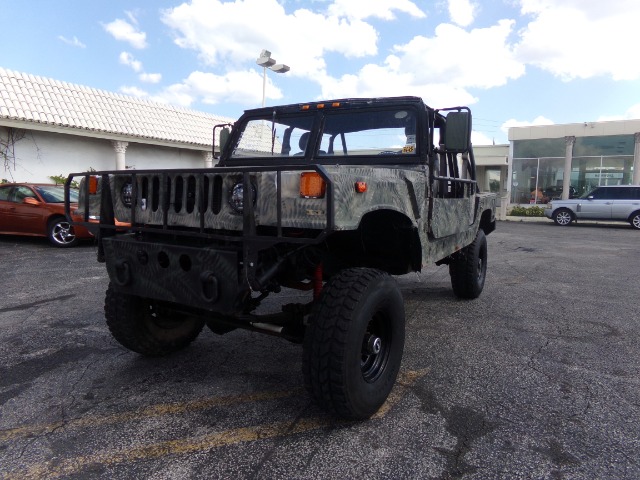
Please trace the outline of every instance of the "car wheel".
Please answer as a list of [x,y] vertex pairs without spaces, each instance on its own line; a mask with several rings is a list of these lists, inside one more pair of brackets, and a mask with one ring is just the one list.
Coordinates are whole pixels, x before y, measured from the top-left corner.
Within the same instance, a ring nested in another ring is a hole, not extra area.
[[573,219],[573,216],[570,210],[563,208],[554,212],[553,219],[556,224],[562,226],[566,226],[570,224]]
[[319,405],[347,419],[367,419],[377,411],[387,398],[395,382],[400,366],[404,346],[405,318],[403,298],[394,279],[385,272],[366,268],[354,268],[341,271],[326,284],[312,312],[309,326],[306,330],[303,345],[303,371],[306,388]]
[[64,217],[55,217],[50,219],[48,223],[47,232],[48,239],[53,246],[65,248],[75,246],[79,241],[75,234],[73,227]]
[[104,309],[107,325],[113,337],[122,345],[128,349],[146,356],[163,356],[182,349],[189,345],[200,333],[204,325],[204,321],[196,317],[172,311],[161,302],[118,292],[110,284],[107,290]]
[[631,216],[630,221],[630,223],[632,227],[636,229],[640,229],[640,212],[636,212]]
[[456,296],[460,298],[471,299],[477,298],[481,293],[483,289],[485,281],[487,268],[487,244],[486,237],[483,230],[479,229],[474,241],[455,255],[449,266],[449,270],[453,291]]

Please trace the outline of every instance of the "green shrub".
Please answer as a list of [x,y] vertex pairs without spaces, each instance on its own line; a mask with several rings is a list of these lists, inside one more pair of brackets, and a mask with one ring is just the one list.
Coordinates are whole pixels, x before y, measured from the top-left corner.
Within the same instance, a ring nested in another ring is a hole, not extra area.
[[[64,185],[67,179],[67,177],[63,175],[54,175],[47,178],[51,179],[56,185]],[[78,182],[74,181],[70,184],[71,188],[79,188]]]
[[522,206],[514,206],[511,210],[510,215],[514,216],[537,217],[544,217],[544,208],[536,205],[528,207]]

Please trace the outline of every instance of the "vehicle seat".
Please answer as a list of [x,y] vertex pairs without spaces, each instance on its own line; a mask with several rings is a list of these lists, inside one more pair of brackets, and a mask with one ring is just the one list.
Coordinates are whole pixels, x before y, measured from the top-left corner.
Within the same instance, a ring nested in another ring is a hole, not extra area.
[[309,132],[305,132],[300,136],[299,143],[299,147],[301,151],[293,155],[296,156],[301,156],[305,154],[306,149],[308,142],[310,134]]

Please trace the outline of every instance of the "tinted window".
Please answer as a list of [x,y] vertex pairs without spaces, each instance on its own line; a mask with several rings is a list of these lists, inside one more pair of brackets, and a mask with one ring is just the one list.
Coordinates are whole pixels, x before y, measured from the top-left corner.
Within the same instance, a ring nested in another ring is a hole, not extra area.
[[26,198],[36,198],[36,196],[34,192],[30,188],[23,186],[18,186],[14,192],[14,196],[13,200],[19,203],[23,201]]
[[619,188],[611,189],[612,191],[612,195],[614,199],[619,200],[631,199],[633,195],[633,190],[635,190],[631,187],[623,187]]
[[8,201],[9,197],[10,191],[12,187],[8,186],[4,186],[6,187],[0,187],[0,201]]
[[611,191],[614,189],[604,188],[596,188],[589,196],[596,200],[609,200],[615,198],[615,193]]

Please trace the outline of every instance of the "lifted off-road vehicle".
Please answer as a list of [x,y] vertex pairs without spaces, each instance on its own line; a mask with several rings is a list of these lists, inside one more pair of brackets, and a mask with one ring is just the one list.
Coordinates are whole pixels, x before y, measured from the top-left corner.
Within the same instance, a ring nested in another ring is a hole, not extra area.
[[[80,214],[98,239],[98,260],[105,262],[110,280],[104,307],[107,324],[114,338],[128,349],[149,356],[164,355],[183,348],[195,339],[205,324],[218,335],[239,328],[275,335],[302,344],[304,382],[310,394],[322,406],[345,418],[364,419],[376,412],[389,395],[400,367],[405,335],[405,316],[402,295],[393,276],[419,271],[428,264],[448,264],[454,295],[468,300],[479,296],[484,286],[487,264],[486,235],[495,229],[495,196],[479,193],[470,139],[472,115],[466,106],[436,111],[416,97],[348,99],[247,110],[235,124],[215,126],[212,136],[220,138],[221,152],[218,165],[210,169],[130,170],[71,174],[67,182],[81,180]],[[268,295],[279,293],[283,287],[308,291],[308,303],[284,305],[280,313],[258,314],[258,306]]]

